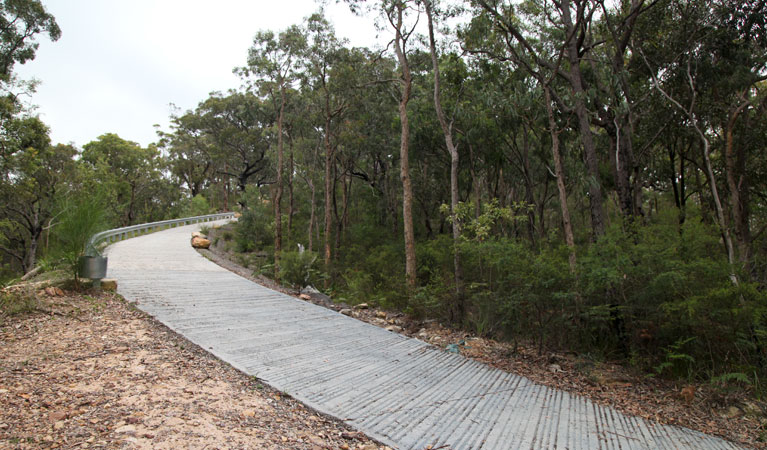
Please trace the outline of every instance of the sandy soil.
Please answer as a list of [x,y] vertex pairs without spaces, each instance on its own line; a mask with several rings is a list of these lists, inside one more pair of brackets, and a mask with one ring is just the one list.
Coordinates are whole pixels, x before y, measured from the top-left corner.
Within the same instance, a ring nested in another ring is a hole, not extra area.
[[132,307],[116,295],[106,293],[85,295],[59,291],[57,296],[40,292],[35,312],[8,317],[0,315],[0,406],[0,448],[17,449],[59,448],[192,449],[385,449],[363,435],[348,428],[342,423],[323,416],[221,362]]

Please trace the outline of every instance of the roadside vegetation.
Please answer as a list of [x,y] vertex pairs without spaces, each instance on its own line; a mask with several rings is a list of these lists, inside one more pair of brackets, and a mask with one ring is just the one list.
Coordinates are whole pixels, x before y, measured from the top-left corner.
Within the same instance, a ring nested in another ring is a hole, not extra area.
[[[235,227],[218,236],[241,264],[293,288],[312,285],[342,302],[369,304],[443,322],[474,336],[490,337],[534,348],[541,355],[554,351],[621,363],[641,376],[712,385],[763,399],[767,389],[767,215],[765,207],[767,171],[767,5],[757,1],[713,0],[507,2],[478,0],[453,3],[387,0],[348,3],[360,13],[377,15],[392,44],[384,51],[352,47],[336,36],[329,19],[318,13],[285,30],[259,31],[238,69],[244,87],[211,94],[194,108],[171,117],[172,127],[146,148],[108,132],[80,148],[50,142],[45,124],[10,93],[32,88],[12,76],[13,65],[34,57],[34,34],[22,36],[21,47],[1,46],[3,99],[0,111],[0,278],[7,284],[34,270],[73,266],[71,256],[82,250],[77,232],[217,211],[238,210],[243,214]],[[4,23],[25,24],[55,40],[61,31],[37,0],[1,4]],[[22,310],[28,306],[2,298],[3,305]],[[428,26],[413,30],[417,19]]]

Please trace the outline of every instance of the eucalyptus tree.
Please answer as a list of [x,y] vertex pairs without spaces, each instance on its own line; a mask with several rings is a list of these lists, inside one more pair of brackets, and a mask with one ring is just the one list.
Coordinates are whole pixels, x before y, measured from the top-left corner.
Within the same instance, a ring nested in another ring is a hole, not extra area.
[[453,239],[453,253],[456,307],[456,315],[458,320],[462,320],[465,313],[463,280],[461,260],[458,244],[461,234],[460,224],[456,217],[456,212],[459,202],[458,170],[460,157],[457,145],[454,140],[454,114],[449,121],[442,105],[442,95],[439,59],[434,29],[435,13],[434,2],[430,0],[424,0],[425,13],[427,18],[429,46],[432,64],[432,71],[434,82],[434,90],[433,94],[435,111],[445,140],[445,145],[450,156],[450,204],[451,224]]
[[179,179],[187,188],[191,197],[201,194],[206,187],[210,184],[212,172],[214,167],[212,155],[215,150],[213,137],[206,133],[197,115],[190,111],[182,115],[171,117],[171,133],[160,133],[160,144],[168,153],[168,161],[171,174]]
[[13,127],[17,127],[18,146],[8,158],[6,168],[0,183],[0,202],[4,205],[0,210],[0,230],[2,234],[0,241],[0,250],[14,261],[24,274],[34,268],[37,260],[40,240],[45,229],[50,223],[55,207],[56,196],[61,194],[74,170],[74,156],[76,152],[72,147],[63,145],[51,146],[47,127],[37,117],[21,117],[14,120]]
[[[408,104],[411,98],[413,79],[409,57],[409,48],[415,35],[415,24],[420,13],[418,5],[404,0],[385,0],[382,6],[383,14],[393,30],[395,35],[393,40],[395,53],[399,64],[400,78],[400,94],[399,111],[401,132],[400,139],[400,176],[403,193],[403,226],[405,245],[405,268],[407,285],[412,289],[416,287],[417,277],[417,271],[412,207],[413,203],[413,193],[410,169],[410,154],[409,150],[410,132],[410,126],[408,114]],[[415,21],[412,16],[416,16]]]
[[600,163],[587,102],[589,93],[582,66],[591,49],[587,34],[597,8],[596,3],[586,0],[547,1],[537,4],[498,0],[471,0],[476,9],[470,24],[462,33],[464,44],[470,52],[503,62],[511,62],[514,66],[526,71],[542,85],[546,85],[553,73],[568,84],[567,97],[550,90],[550,94],[560,110],[575,114],[589,178],[588,190],[592,228],[595,238],[605,233],[606,216],[603,205],[604,196],[600,175]]
[[110,208],[115,220],[122,226],[129,226],[152,215],[153,205],[158,184],[167,182],[163,177],[164,163],[158,150],[153,146],[145,148],[134,142],[123,139],[113,133],[107,133],[84,145],[79,163],[85,165],[93,174],[90,189],[100,188],[106,190]]
[[[331,25],[322,14],[314,14],[307,19],[306,24],[308,43],[304,60],[305,68],[305,87],[314,92],[317,104],[316,110],[320,112],[316,126],[321,133],[324,151],[324,260],[326,272],[330,267],[332,254],[331,245],[332,222],[331,207],[334,191],[333,174],[334,170],[337,132],[338,122],[342,120],[349,106],[349,90],[342,77],[351,73],[343,71],[341,66],[346,62],[342,56],[343,43],[338,40]],[[337,75],[331,76],[334,71]]]
[[274,182],[274,176],[268,156],[268,151],[273,141],[272,129],[274,122],[274,115],[271,107],[251,92],[228,91],[227,95],[214,93],[200,104],[188,118],[193,119],[194,127],[199,129],[212,140],[211,147],[211,158],[219,163],[216,169],[219,174],[232,177],[236,181],[238,189],[242,194],[249,183],[260,186]]
[[[699,138],[703,166],[728,259],[732,267],[731,280],[737,285],[736,261],[748,268],[751,255],[750,204],[749,198],[753,191],[749,181],[748,163],[762,146],[749,136],[747,124],[764,117],[766,102],[762,87],[767,79],[767,6],[762,2],[738,2],[726,0],[708,0],[697,2],[671,2],[647,25],[641,40],[633,42],[633,51],[638,54],[655,89],[671,108],[681,115],[681,125],[690,128]],[[715,165],[717,156],[723,159],[727,202],[723,202]],[[660,41],[652,34],[662,27],[670,35]]]
[[284,152],[284,130],[285,110],[288,99],[288,91],[298,78],[298,71],[300,67],[300,57],[306,46],[306,37],[300,27],[294,25],[276,35],[271,31],[261,31],[256,34],[253,45],[248,52],[247,67],[239,72],[245,77],[256,77],[248,80],[252,87],[268,96],[274,108],[276,117],[277,151],[276,186],[274,199],[275,221],[275,274],[279,274],[279,258],[282,246],[282,215],[281,206],[283,190]]

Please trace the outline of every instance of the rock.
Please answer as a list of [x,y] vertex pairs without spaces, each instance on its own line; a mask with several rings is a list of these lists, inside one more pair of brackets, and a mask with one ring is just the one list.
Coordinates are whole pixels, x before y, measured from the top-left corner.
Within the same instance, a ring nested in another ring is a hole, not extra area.
[[348,444],[344,443],[339,447],[342,450],[350,450],[350,448]]
[[743,411],[739,408],[735,406],[730,406],[725,412],[724,414],[723,414],[725,418],[732,419],[739,417],[743,415]]
[[234,215],[234,217],[238,219],[238,218],[242,217],[242,214],[238,212],[237,211]]
[[54,289],[57,296],[64,296],[65,294],[63,290],[57,287],[54,288]]
[[101,282],[101,288],[102,290],[115,292],[117,289],[118,284],[116,279],[102,279]]
[[255,417],[256,414],[254,410],[250,409],[246,410],[245,410],[241,413],[243,417]]
[[55,422],[53,427],[55,431],[56,430],[60,430],[65,427],[65,422],[63,421],[58,421],[56,422]]
[[54,287],[46,287],[44,290],[45,294],[49,296],[56,296],[56,292]]
[[559,373],[564,372],[559,364],[550,364],[548,367],[549,372],[554,373]]
[[300,292],[303,294],[317,294],[322,293],[311,285],[308,285],[302,289],[301,290]]
[[345,308],[338,311],[342,314],[348,316],[352,316],[352,310],[348,308]]
[[207,249],[209,248],[211,244],[210,240],[199,237],[193,237],[191,241],[191,243],[192,247],[200,249]]
[[756,403],[747,401],[740,406],[745,414],[751,416],[760,416],[764,414],[763,408]]
[[299,295],[299,298],[306,301],[311,300],[311,296],[307,294],[303,293]]
[[361,303],[359,304],[354,306],[355,309],[359,309],[362,310],[370,308],[368,307],[370,306],[366,303]]
[[123,425],[115,430],[116,433],[135,433],[137,428],[133,425]]
[[192,238],[199,238],[208,239],[208,236],[207,236],[199,231],[196,231],[191,233]]
[[362,446],[359,448],[362,450],[378,450],[378,448],[376,444],[366,444]]
[[386,330],[391,332],[400,333],[402,330],[402,328],[398,326],[393,325],[391,326],[386,327]]
[[384,319],[386,319],[387,315],[387,313],[383,311],[377,311],[376,313],[376,317]]
[[69,416],[68,412],[63,410],[56,410],[58,411],[53,411],[49,413],[48,417],[51,422],[56,422],[64,420]]

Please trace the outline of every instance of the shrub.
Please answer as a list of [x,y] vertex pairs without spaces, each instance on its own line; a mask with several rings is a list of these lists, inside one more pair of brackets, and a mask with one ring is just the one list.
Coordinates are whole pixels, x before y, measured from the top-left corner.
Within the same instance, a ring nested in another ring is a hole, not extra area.
[[105,208],[105,202],[101,195],[82,194],[64,199],[60,206],[58,215],[59,221],[55,225],[53,231],[56,241],[57,252],[71,271],[75,280],[78,280],[78,258],[86,253],[93,253],[97,249],[86,249],[87,245],[91,236],[107,227]]
[[283,251],[280,256],[280,264],[279,268],[281,281],[295,288],[299,288],[311,284],[316,284],[321,277],[321,273],[317,266],[318,255],[314,252]]
[[185,199],[182,205],[181,213],[180,217],[190,217],[206,215],[211,213],[212,209],[206,198],[202,194],[198,194],[192,198]]

